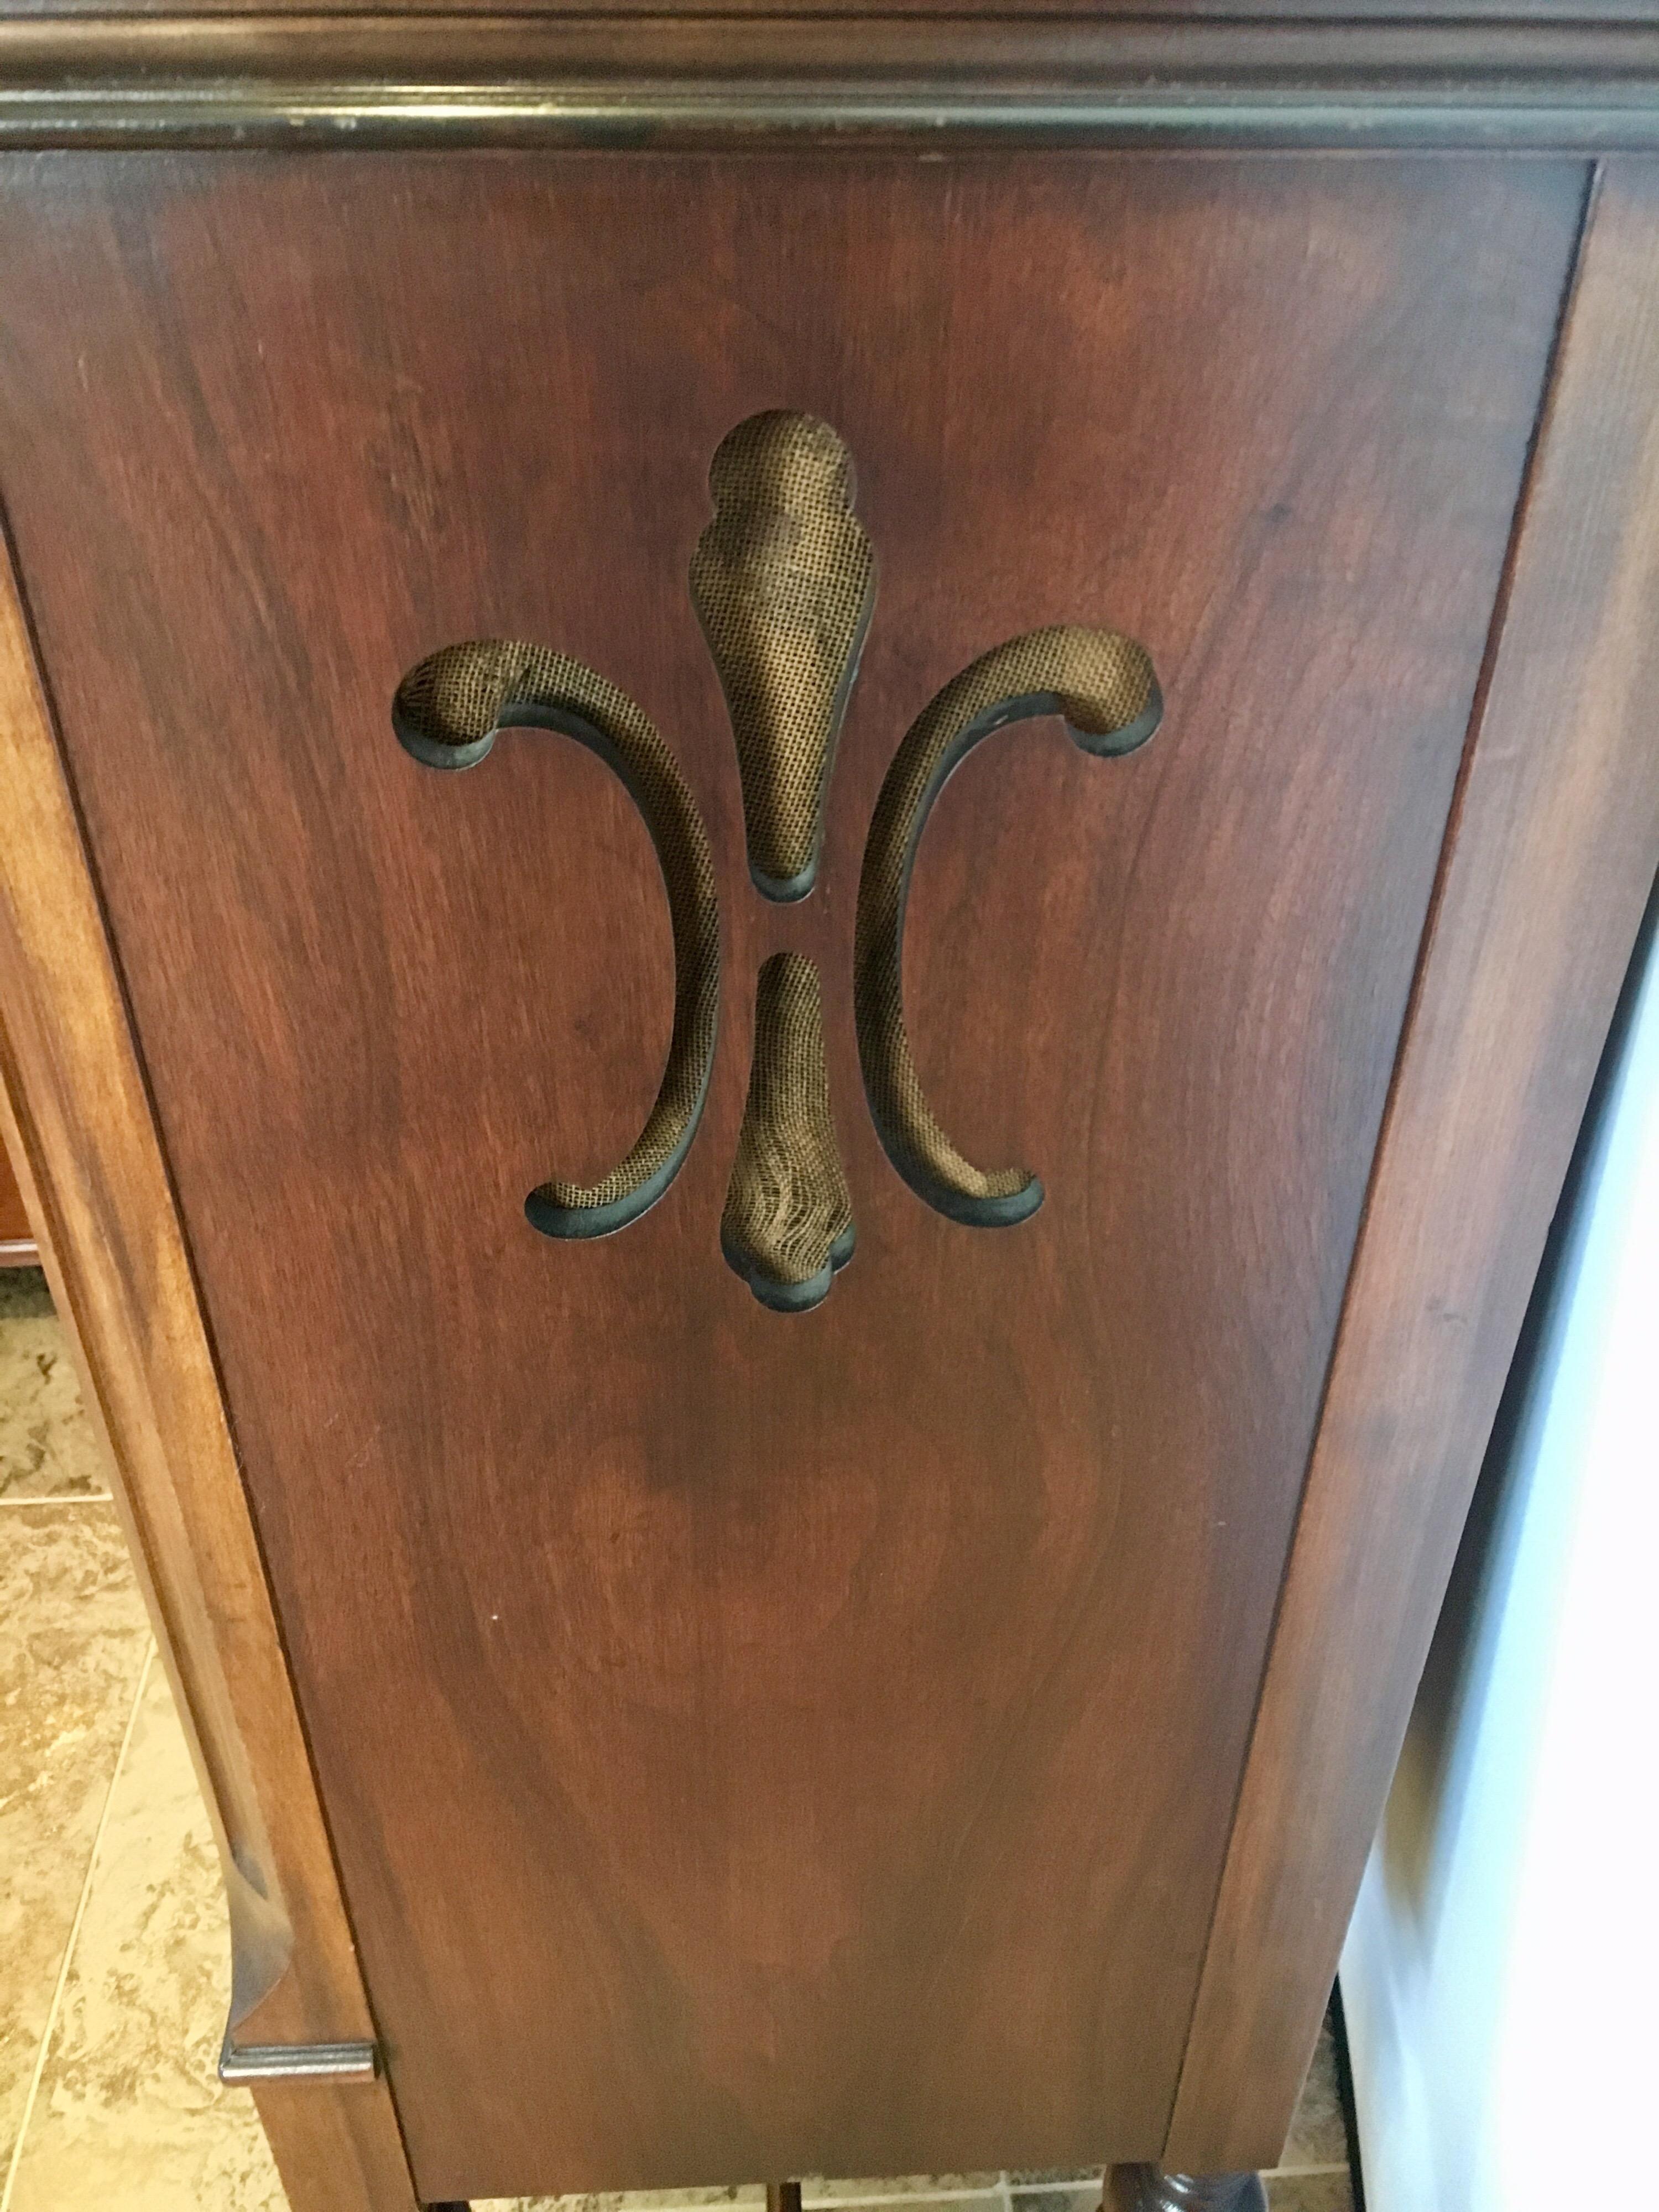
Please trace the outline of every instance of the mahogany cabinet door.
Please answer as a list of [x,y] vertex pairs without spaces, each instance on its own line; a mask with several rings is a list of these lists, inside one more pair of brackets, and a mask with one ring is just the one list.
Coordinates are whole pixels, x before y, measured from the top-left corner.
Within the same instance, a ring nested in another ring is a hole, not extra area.
[[[1164,2137],[1269,1632],[1379,1123],[1584,195],[1565,161],[782,155],[62,155],[0,163],[0,489],[175,1184],[418,2185],[428,2197],[1156,2158]],[[687,583],[721,439],[770,409],[828,423],[851,457],[876,599],[832,774],[816,888],[780,905],[750,883],[732,724]],[[866,1109],[854,999],[860,875],[876,801],[903,734],[946,681],[1002,641],[1057,623],[1117,630],[1150,655],[1165,706],[1157,737],[1125,757],[1091,757],[1051,716],[978,747],[940,793],[917,851],[904,944],[904,1008],[921,1089],[968,1162],[1040,1176],[1043,1204],[1012,1226],[974,1226],[896,1173]],[[554,730],[512,729],[465,775],[434,774],[393,733],[399,681],[438,648],[494,637],[568,654],[635,701],[664,738],[706,830],[720,929],[719,1030],[700,1127],[663,1196],[609,1237],[538,1235],[526,1194],[604,1181],[647,1122],[674,1024],[676,937],[647,823],[605,760]],[[749,1091],[758,969],[778,951],[816,965],[829,1098],[857,1250],[811,1311],[775,1311],[721,1256],[721,1218]]]

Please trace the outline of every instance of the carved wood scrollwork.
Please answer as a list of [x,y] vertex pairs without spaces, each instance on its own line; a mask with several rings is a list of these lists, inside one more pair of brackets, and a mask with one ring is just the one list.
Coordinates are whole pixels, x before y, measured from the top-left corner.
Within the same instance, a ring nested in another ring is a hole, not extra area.
[[[875,604],[876,557],[854,513],[852,457],[830,426],[802,414],[772,411],[744,421],[720,442],[710,469],[714,515],[692,556],[690,592],[723,684],[742,786],[750,878],[762,896],[786,904],[811,894],[837,739]],[[981,1170],[954,1146],[924,1096],[905,1027],[901,975],[908,886],[928,813],[950,774],[991,733],[1014,723],[1057,714],[1086,753],[1115,758],[1143,745],[1158,728],[1163,703],[1149,657],[1136,641],[1110,630],[1055,626],[998,645],[950,680],[912,724],[894,755],[868,831],[859,890],[853,985],[860,1062],[870,1111],[889,1160],[913,1190],[938,1212],[974,1228],[1015,1224],[1042,1204],[1042,1184],[1024,1167]],[[696,1135],[713,1063],[720,1003],[720,907],[707,832],[669,747],[641,708],[604,677],[564,654],[534,644],[483,640],[443,647],[408,672],[393,699],[392,725],[405,750],[427,766],[465,769],[484,758],[501,729],[532,726],[568,734],[599,754],[628,787],[651,833],[667,890],[676,960],[675,1020],[661,1086],[638,1141],[611,1174],[591,1186],[549,1177],[525,1201],[532,1225],[556,1238],[598,1237],[627,1226],[669,1189]],[[821,977],[811,960],[784,951],[760,970],[750,1092],[721,1223],[721,1250],[761,1302],[775,1311],[802,1312],[820,1303],[854,1250],[853,1202],[835,1136],[823,1050]]]

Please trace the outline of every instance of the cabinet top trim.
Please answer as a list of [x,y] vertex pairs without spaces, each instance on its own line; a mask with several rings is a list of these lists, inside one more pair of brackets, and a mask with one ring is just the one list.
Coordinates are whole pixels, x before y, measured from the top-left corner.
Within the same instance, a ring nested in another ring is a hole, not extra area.
[[1589,154],[1659,149],[1659,23],[1404,23],[917,16],[240,15],[0,17],[0,145],[31,147],[533,145],[629,148],[902,142],[1206,148],[1508,149]]

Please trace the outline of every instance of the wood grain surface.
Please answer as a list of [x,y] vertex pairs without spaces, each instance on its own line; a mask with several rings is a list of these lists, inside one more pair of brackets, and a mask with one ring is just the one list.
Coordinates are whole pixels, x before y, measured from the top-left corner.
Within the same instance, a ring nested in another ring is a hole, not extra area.
[[[1251,11],[1256,20],[1269,21],[1460,21],[1522,25],[1561,21],[1647,22],[1652,15],[1647,0],[1279,0]],[[348,15],[453,14],[486,18],[565,15],[605,18],[663,15],[749,16],[781,20],[814,11],[779,6],[776,0],[729,0],[718,10],[703,0],[404,0],[400,8],[388,9],[382,0],[338,0],[327,13]],[[1239,0],[1025,0],[1022,14],[1188,22],[1240,17]],[[175,0],[129,0],[122,12],[139,16],[173,17],[187,23],[205,13],[254,18],[318,15],[313,0],[222,0],[212,10],[184,10]],[[100,0],[0,0],[0,19],[106,14]],[[939,13],[932,0],[843,0],[836,13],[854,18]],[[963,19],[1006,13],[1006,0],[956,0],[950,12]]]
[[[8,331],[0,367],[0,465],[420,2185],[428,2197],[1156,2157],[1164,2142],[1281,1576],[1583,191],[1577,165],[1073,160],[83,158],[0,165]],[[820,888],[801,908],[765,910],[748,890],[732,739],[685,588],[719,438],[763,405],[820,413],[849,443],[881,573],[875,620],[836,770]],[[981,747],[941,797],[921,851],[908,934],[907,1007],[923,1082],[969,1156],[1028,1161],[1049,1197],[1019,1230],[975,1233],[921,1207],[885,1164],[862,1106],[849,1001],[852,904],[870,806],[903,726],[950,673],[1007,635],[1061,619],[1123,628],[1148,646],[1170,705],[1163,733],[1132,761],[1088,762],[1049,724]],[[398,678],[441,643],[491,633],[557,645],[625,686],[674,743],[711,830],[725,902],[725,1021],[704,1127],[668,1198],[622,1237],[562,1247],[526,1228],[530,1186],[607,1164],[639,1127],[668,1034],[667,915],[643,829],[611,779],[577,746],[520,732],[460,777],[416,768],[387,722]],[[720,1261],[716,1231],[746,1084],[755,968],[783,946],[817,961],[860,1249],[816,1314],[768,1314]]]
[[38,1249],[25,1207],[15,1172],[4,1149],[0,1147],[0,1265],[30,1265],[38,1259]]
[[1166,2157],[1176,2168],[1265,2163],[1277,2153],[1384,1799],[1491,1426],[1595,1067],[1659,861],[1659,757],[1653,723],[1659,648],[1659,164],[1611,164],[1593,218],[1395,1085],[1288,1575]]
[[[54,738],[4,537],[0,534],[0,782],[8,806],[0,848],[0,1134],[24,1185],[57,1310],[79,1367],[86,1405],[105,1445],[119,1510],[214,1824],[231,1917],[239,2033],[253,2040],[307,2042],[374,2036],[293,1692],[117,972]],[[383,2081],[368,2087],[313,2087],[307,2100],[259,2098],[295,2212],[414,2212],[413,2193],[392,2100]]]

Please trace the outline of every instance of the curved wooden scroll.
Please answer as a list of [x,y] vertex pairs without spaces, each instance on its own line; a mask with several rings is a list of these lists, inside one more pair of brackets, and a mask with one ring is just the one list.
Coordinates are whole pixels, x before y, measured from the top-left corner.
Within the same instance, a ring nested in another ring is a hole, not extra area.
[[933,803],[950,775],[983,738],[1009,724],[1059,714],[1080,749],[1100,757],[1127,754],[1152,738],[1162,716],[1162,700],[1150,659],[1139,644],[1116,633],[1060,626],[1025,634],[987,653],[948,683],[923,710],[898,747],[879,794],[864,854],[856,920],[854,999],[860,1061],[872,1120],[893,1167],[925,1202],[951,1218],[975,1226],[1006,1226],[1028,1218],[1042,1201],[1042,1185],[1024,1168],[982,1171],[957,1152],[927,1103],[902,1016],[902,938],[909,884],[921,838]]
[[669,1188],[684,1161],[701,1116],[714,1058],[719,1007],[719,915],[713,860],[702,817],[667,746],[642,710],[615,685],[574,659],[544,647],[486,639],[447,647],[417,665],[400,684],[392,707],[393,728],[405,750],[427,766],[460,770],[482,761],[503,728],[530,727],[562,732],[595,752],[623,781],[646,822],[661,866],[670,909],[676,968],[674,1018],[662,1084],[639,1137],[623,1161],[599,1182],[585,1185],[553,1178],[530,1192],[525,1210],[533,1226],[553,1237],[585,1238],[609,1234],[638,1218]]

